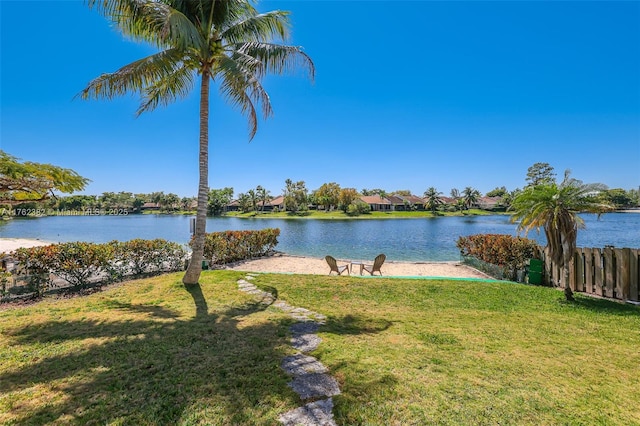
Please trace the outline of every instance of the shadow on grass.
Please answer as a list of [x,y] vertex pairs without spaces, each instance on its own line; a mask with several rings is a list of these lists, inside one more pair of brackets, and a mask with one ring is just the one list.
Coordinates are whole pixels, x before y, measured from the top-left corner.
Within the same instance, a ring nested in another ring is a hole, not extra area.
[[576,295],[576,300],[571,302],[563,298],[559,300],[562,305],[571,306],[584,309],[592,312],[605,313],[609,315],[624,316],[640,316],[640,307],[629,304],[602,299],[579,295]]
[[378,333],[387,330],[392,324],[392,322],[381,318],[368,318],[351,315],[346,315],[339,318],[332,317],[328,319],[326,325],[323,326],[321,331],[330,333],[347,335],[368,334]]
[[[113,300],[102,301],[105,310],[114,310],[111,321],[88,319],[51,321],[14,330],[7,336],[9,343],[31,345],[36,348],[44,348],[42,357],[34,359],[33,363],[0,375],[0,394],[36,393],[34,398],[18,397],[15,407],[9,401],[4,407],[12,416],[13,424],[48,424],[52,423],[89,424],[119,423],[128,424],[228,424],[241,425],[274,424],[277,416],[301,403],[299,398],[287,385],[290,379],[279,366],[290,349],[289,318],[267,321],[252,321],[250,316],[266,309],[266,305],[252,302],[211,312],[200,284],[183,287],[193,300],[195,316],[189,319],[180,316],[181,312],[159,306],[125,303]],[[390,327],[392,322],[382,319],[348,315],[329,319],[322,332],[349,335],[379,333]],[[396,387],[398,381],[392,376],[378,376],[372,372],[361,380],[345,384],[347,401],[366,400],[369,392],[381,392],[380,387]],[[64,348],[66,344],[75,345],[73,353]],[[130,313],[147,315],[132,320]],[[66,353],[56,354],[57,344]]]
[[53,343],[64,345],[82,341],[82,346],[71,353],[55,355],[55,348],[49,348],[50,354],[18,369],[0,375],[0,394],[15,392],[55,393],[58,397],[51,400],[22,400],[17,407],[6,406],[18,418],[13,424],[46,424],[59,422],[74,424],[103,423],[150,424],[208,423],[233,424],[268,424],[273,421],[273,405],[289,406],[298,398],[286,385],[289,379],[279,367],[288,341],[283,325],[273,321],[239,325],[243,318],[264,310],[265,306],[255,302],[210,314],[202,289],[198,285],[185,287],[194,301],[196,316],[191,319],[180,318],[177,312],[157,306],[135,305],[110,301],[104,308],[151,314],[151,318],[140,320],[117,319],[113,321],[79,320],[53,321],[16,330],[8,337],[10,342],[35,345]]

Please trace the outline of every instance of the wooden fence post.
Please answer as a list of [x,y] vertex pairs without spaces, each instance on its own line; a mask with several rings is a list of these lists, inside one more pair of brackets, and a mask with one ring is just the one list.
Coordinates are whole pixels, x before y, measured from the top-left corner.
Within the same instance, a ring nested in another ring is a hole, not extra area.
[[630,252],[629,262],[630,274],[630,285],[629,300],[637,302],[640,301],[639,294],[639,279],[640,281],[639,261],[640,249],[631,249]]
[[629,267],[630,249],[626,248],[621,249],[617,248],[614,251],[616,267],[615,276],[615,298],[625,301],[628,299],[630,291],[630,269]]
[[603,260],[601,251],[597,248],[592,249],[594,257],[594,291],[597,296],[603,296]]
[[590,248],[583,249],[585,256],[585,283],[586,287],[585,292],[589,294],[594,294],[594,279],[593,250]]
[[575,262],[575,285],[576,291],[583,292],[585,291],[585,283],[584,278],[585,274],[584,267],[584,256],[583,249],[577,248],[574,256]]
[[605,247],[603,251],[604,257],[604,261],[605,297],[614,298],[615,275],[614,277],[615,271],[613,249],[612,247]]

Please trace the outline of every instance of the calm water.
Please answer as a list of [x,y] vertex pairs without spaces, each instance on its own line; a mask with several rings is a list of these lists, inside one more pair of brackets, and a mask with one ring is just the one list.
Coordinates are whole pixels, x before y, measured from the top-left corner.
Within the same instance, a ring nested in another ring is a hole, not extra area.
[[[329,254],[339,258],[370,259],[383,252],[392,260],[425,261],[442,261],[459,260],[459,252],[455,245],[457,237],[481,233],[495,233],[516,235],[515,227],[506,215],[426,218],[421,219],[351,220],[250,219],[226,218],[208,218],[207,231],[239,230],[260,229],[269,227],[282,229],[277,249],[290,254],[320,257]],[[66,216],[0,221],[0,237],[29,238],[60,242],[76,241],[107,242],[111,240],[149,239],[160,238],[184,244],[190,239],[190,216],[149,215],[132,215],[127,216]],[[595,215],[583,215],[587,228],[578,232],[578,246],[589,247],[611,246],[640,248],[640,213],[614,213],[604,215],[597,221]],[[532,231],[529,237],[545,243],[544,236]]]

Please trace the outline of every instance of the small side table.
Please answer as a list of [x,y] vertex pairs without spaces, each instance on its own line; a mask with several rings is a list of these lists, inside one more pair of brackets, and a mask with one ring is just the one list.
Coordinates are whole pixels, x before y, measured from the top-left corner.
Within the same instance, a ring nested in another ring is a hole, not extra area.
[[364,275],[363,274],[364,263],[359,261],[351,261],[350,268],[351,273],[353,273],[354,269],[354,266],[359,266],[359,271],[360,275]]

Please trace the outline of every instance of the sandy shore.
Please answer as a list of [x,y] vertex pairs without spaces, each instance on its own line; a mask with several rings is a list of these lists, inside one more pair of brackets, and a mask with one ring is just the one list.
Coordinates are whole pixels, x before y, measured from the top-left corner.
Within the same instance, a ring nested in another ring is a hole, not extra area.
[[[222,269],[229,269],[241,271],[328,275],[329,268],[324,258],[317,258],[287,255],[278,253],[274,256],[258,259],[238,262],[227,265]],[[383,265],[381,269],[384,276],[420,276],[466,278],[490,278],[483,273],[458,262],[398,262],[388,259]],[[51,244],[50,242],[33,239],[7,238],[0,238],[0,253],[7,253],[21,247],[30,247]],[[338,265],[349,264],[351,260],[338,259]],[[352,275],[359,275],[359,267],[355,266],[352,271]],[[368,260],[364,262],[371,264],[373,260]]]
[[23,248],[47,245],[52,244],[51,242],[34,239],[10,238],[0,238],[0,253],[8,253],[17,249],[18,248]]
[[[241,271],[287,273],[328,275],[329,267],[324,259],[294,256],[283,254],[265,258],[238,262],[227,266],[223,269],[229,269]],[[381,269],[384,276],[411,276],[467,278],[490,278],[483,273],[458,262],[396,262],[388,259],[383,265]],[[350,264],[350,261],[338,259],[338,265]],[[359,267],[357,266],[352,270],[352,275],[359,275]],[[372,264],[372,259],[365,263]]]

